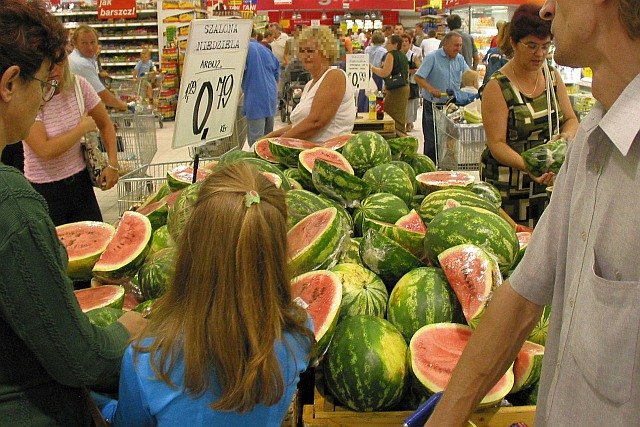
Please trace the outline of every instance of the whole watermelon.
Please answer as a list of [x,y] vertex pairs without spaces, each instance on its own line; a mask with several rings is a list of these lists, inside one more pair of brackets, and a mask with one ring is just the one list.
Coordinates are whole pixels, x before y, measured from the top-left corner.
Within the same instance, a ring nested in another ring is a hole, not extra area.
[[356,411],[377,411],[392,407],[399,402],[403,394],[408,371],[407,356],[407,344],[398,330],[386,320],[373,316],[360,315],[346,318],[338,324],[324,361],[324,374],[328,388],[339,401],[349,408]]
[[169,208],[167,219],[167,226],[170,235],[175,242],[178,242],[183,229],[187,222],[190,216],[198,196],[201,183],[194,183],[183,189],[175,202]]
[[388,193],[376,193],[365,198],[359,206],[355,209],[353,214],[354,230],[356,235],[362,236],[365,232],[363,228],[365,218],[378,220],[386,222],[393,223],[403,216],[409,213],[409,209],[404,201],[395,195]]
[[412,181],[401,168],[393,164],[387,163],[372,167],[364,173],[363,180],[369,184],[373,193],[389,193],[395,195],[404,201],[407,205],[411,204],[413,197],[415,193]]
[[339,321],[347,317],[362,314],[370,315],[384,318],[387,306],[388,294],[386,287],[380,278],[371,271],[359,264],[347,263],[343,263],[335,266],[330,270],[338,275],[342,283],[342,297],[339,317]]
[[162,249],[173,247],[175,244],[168,231],[168,227],[165,225],[160,227],[153,232],[151,246],[148,255],[157,252]]
[[342,154],[353,168],[356,175],[360,177],[369,169],[379,164],[388,163],[392,160],[390,147],[387,142],[382,136],[375,132],[369,131],[365,131],[357,134],[350,138],[342,149]]
[[428,224],[438,213],[442,211],[447,200],[453,199],[461,205],[478,207],[489,210],[494,213],[498,212],[494,204],[469,189],[460,187],[450,187],[440,190],[434,191],[425,196],[417,210],[424,222]]
[[94,325],[100,327],[106,327],[114,323],[124,314],[123,310],[117,308],[107,307],[101,307],[88,311],[86,314],[90,322]]
[[163,295],[169,287],[175,268],[176,249],[172,248],[167,248],[159,251],[147,258],[138,273],[138,279],[141,296],[144,300],[154,299]]

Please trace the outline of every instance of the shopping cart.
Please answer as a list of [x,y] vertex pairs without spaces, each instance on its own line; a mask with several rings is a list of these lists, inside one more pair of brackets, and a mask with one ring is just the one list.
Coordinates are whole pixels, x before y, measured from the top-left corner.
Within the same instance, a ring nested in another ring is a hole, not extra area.
[[460,170],[479,171],[481,156],[486,144],[486,138],[483,124],[470,124],[464,123],[459,110],[450,114],[446,114],[449,104],[434,104],[433,108],[436,143],[436,162],[439,169],[446,170]]
[[138,79],[125,79],[119,80],[111,84],[111,89],[119,99],[128,104],[132,105],[132,110],[137,114],[153,114],[156,118],[161,128],[163,127],[163,116],[158,110],[160,92],[161,92],[163,77],[161,73],[148,74]]
[[[157,120],[154,114],[150,112],[148,113],[135,114],[127,113],[114,113],[110,115],[112,121],[116,132],[116,137],[118,161],[120,168],[120,174],[124,175],[139,167],[150,163],[157,151],[156,127],[155,126]],[[106,151],[101,143],[101,150]]]

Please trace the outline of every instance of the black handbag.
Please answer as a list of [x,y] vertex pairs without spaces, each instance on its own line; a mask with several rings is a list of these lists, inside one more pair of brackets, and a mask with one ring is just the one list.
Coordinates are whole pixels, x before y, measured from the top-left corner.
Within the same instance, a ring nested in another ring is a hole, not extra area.
[[407,83],[402,74],[398,74],[396,75],[392,75],[388,77],[384,78],[385,87],[390,90],[396,89],[405,86]]
[[410,83],[409,85],[410,89],[409,94],[409,98],[407,99],[416,99],[420,97],[420,89],[418,84],[416,83]]

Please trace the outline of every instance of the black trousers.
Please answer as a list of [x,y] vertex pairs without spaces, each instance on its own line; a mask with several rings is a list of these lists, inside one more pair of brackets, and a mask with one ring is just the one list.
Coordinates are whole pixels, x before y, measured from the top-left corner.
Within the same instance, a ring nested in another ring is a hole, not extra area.
[[44,197],[47,202],[49,209],[49,215],[56,226],[73,222],[89,220],[94,221],[102,221],[102,217],[98,203],[87,170],[83,169],[82,171],[67,178],[62,180],[43,184],[32,183],[33,188]]
[[424,149],[423,153],[432,159],[436,164],[436,155],[435,134],[432,102],[427,100],[423,100],[422,127],[424,142]]

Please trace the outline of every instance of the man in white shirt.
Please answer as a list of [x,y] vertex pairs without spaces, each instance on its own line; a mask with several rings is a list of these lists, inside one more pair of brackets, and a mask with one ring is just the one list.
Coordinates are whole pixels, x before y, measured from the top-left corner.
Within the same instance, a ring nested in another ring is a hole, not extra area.
[[289,37],[286,33],[282,32],[282,28],[278,23],[273,23],[269,25],[269,27],[273,34],[273,40],[271,43],[272,51],[280,63],[282,68],[286,65],[284,62],[285,56],[284,58],[285,48],[286,44]]
[[422,54],[422,58],[424,58],[430,53],[438,49],[440,45],[440,40],[436,38],[436,34],[435,30],[429,30],[427,34],[427,38],[422,41],[420,47]]

